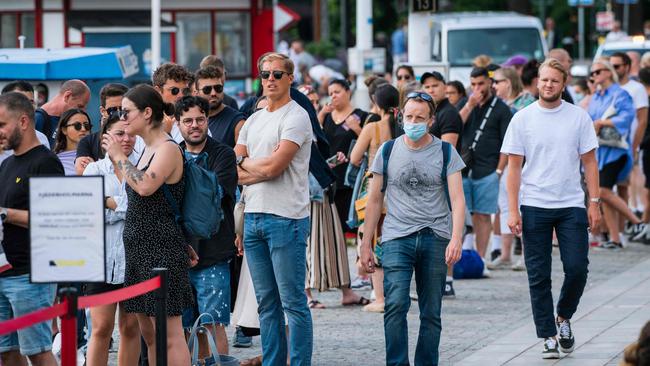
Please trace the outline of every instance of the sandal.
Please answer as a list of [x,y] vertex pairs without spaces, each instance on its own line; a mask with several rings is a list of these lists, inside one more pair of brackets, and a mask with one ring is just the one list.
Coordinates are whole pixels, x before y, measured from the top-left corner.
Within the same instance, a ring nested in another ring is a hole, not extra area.
[[369,300],[361,295],[359,299],[357,302],[349,303],[342,303],[343,306],[364,306],[370,304],[370,300]]
[[314,309],[325,309],[326,307],[326,306],[317,300],[312,300],[308,302],[308,304],[309,308]]
[[241,362],[240,365],[241,366],[262,366],[262,356],[258,356]]

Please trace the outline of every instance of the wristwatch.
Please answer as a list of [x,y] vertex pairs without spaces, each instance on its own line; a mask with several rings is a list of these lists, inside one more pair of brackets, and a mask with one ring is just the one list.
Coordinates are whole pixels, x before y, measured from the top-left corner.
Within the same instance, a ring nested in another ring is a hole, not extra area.
[[3,207],[0,207],[0,221],[4,223],[8,216],[8,209]]
[[599,198],[590,198],[590,203],[602,204],[600,203],[602,202],[601,198],[597,197]]
[[236,158],[236,162],[237,166],[241,166],[241,165],[246,157],[247,156],[240,155],[242,156],[237,156]]

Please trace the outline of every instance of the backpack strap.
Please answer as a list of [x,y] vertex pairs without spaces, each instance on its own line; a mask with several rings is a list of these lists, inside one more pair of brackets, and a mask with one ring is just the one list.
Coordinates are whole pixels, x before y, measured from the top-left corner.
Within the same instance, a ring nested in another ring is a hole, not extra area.
[[38,108],[37,107],[36,112],[42,114],[44,118],[44,122],[43,129],[42,133],[47,137],[48,141],[52,140],[53,130],[51,123],[51,119],[49,114],[42,108]]
[[441,179],[443,183],[445,194],[449,209],[451,212],[451,205],[447,177],[447,170],[451,152],[451,144],[442,140],[443,163],[441,173]]
[[[168,187],[168,184],[163,182],[162,187],[164,196],[166,200],[172,209],[175,217],[175,221],[179,226],[182,233],[185,233],[181,224],[183,220],[182,214],[177,202],[172,195]],[[185,164],[186,160],[185,154],[181,146],[177,144],[181,154],[183,161],[183,169]],[[150,160],[147,165],[147,169],[153,158],[153,154]],[[176,144],[174,140],[169,139],[166,141],[170,141]]]
[[388,141],[384,144],[382,149],[383,167],[383,180],[381,192],[385,193],[387,187],[388,181],[388,165],[390,157],[396,139],[393,139]]

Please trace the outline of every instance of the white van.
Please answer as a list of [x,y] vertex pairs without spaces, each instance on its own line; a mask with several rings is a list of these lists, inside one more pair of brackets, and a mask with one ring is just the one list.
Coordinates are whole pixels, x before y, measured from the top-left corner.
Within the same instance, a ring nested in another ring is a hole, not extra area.
[[408,22],[408,64],[413,66],[418,77],[426,71],[436,70],[444,74],[448,80],[459,80],[465,85],[469,84],[469,78],[472,60],[477,56],[483,54],[490,56],[495,64],[501,64],[513,55],[522,55],[529,59],[533,58],[543,60],[548,51],[541,23],[538,18],[527,16],[512,12],[470,12],[448,13],[410,12]]

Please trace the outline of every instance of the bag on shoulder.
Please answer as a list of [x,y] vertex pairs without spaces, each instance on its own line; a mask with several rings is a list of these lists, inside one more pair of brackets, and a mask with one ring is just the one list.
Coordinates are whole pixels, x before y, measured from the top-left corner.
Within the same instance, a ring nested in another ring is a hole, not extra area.
[[180,210],[177,203],[172,196],[166,184],[162,186],[165,197],[170,204],[175,214],[176,221],[181,227],[187,237],[194,239],[209,239],[218,232],[224,216],[221,205],[223,190],[218,181],[217,174],[207,168],[207,153],[203,152],[196,157],[184,152],[184,171],[185,185],[183,206]]

